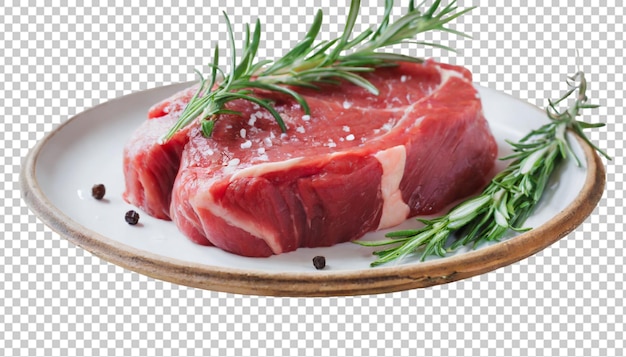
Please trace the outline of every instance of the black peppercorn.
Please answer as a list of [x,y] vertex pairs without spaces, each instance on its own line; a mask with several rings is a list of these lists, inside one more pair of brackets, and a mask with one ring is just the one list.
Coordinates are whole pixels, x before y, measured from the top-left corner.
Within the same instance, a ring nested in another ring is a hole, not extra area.
[[130,211],[126,212],[125,217],[126,222],[131,225],[135,225],[138,223],[139,219],[139,215],[136,211],[132,210],[128,210]]
[[316,269],[320,270],[324,268],[326,264],[326,261],[324,256],[315,256],[313,259],[313,264]]
[[98,200],[100,200],[104,197],[106,190],[104,185],[102,184],[95,184],[92,188],[92,197]]

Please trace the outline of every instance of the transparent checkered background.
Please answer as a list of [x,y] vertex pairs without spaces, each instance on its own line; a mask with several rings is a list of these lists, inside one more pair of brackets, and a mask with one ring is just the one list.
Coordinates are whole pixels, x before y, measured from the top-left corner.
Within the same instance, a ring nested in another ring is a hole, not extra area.
[[[565,75],[580,67],[589,75],[591,97],[604,106],[591,116],[609,125],[591,134],[591,138],[615,157],[607,166],[607,192],[590,218],[573,233],[533,257],[481,276],[437,287],[373,296],[301,299],[246,296],[199,290],[154,280],[103,261],[69,243],[41,223],[22,203],[17,182],[22,158],[44,134],[73,115],[109,99],[156,86],[194,79],[193,69],[206,65],[212,45],[228,46],[221,11],[227,11],[236,27],[259,16],[266,26],[260,56],[276,57],[301,38],[316,8],[323,8],[326,15],[325,34],[337,34],[347,12],[328,1],[285,0],[229,5],[226,0],[212,1],[212,7],[169,1],[131,6],[110,0],[91,7],[72,0],[69,5],[43,5],[36,1],[5,0],[0,8],[0,115],[2,122],[0,216],[3,238],[0,243],[0,355],[80,355],[84,356],[125,355],[173,356],[244,355],[358,355],[514,355],[625,356],[624,283],[623,161],[624,137],[624,7],[615,0],[603,6],[590,6],[588,1],[528,1],[528,5],[506,6],[504,1],[459,1],[461,8],[479,4],[479,8],[455,22],[454,28],[474,35],[472,40],[444,34],[429,34],[425,38],[459,48],[458,54],[404,47],[405,53],[434,57],[471,68],[477,82],[542,106],[560,93]],[[363,25],[378,22],[381,1],[363,1]]]

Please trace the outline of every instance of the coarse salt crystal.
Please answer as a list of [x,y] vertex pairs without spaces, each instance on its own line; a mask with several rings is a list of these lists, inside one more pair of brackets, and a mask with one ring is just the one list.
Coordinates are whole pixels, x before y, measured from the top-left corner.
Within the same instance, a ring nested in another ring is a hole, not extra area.
[[265,148],[262,147],[257,149],[257,153],[261,155],[265,153]]
[[269,137],[265,137],[263,140],[264,144],[269,147],[271,147],[273,145],[272,141]]
[[406,75],[402,75],[400,79],[402,83],[406,82],[407,78],[407,77]]
[[300,126],[296,128],[296,131],[300,133],[305,133],[305,128],[302,126]]
[[310,119],[310,115],[304,115],[300,118],[304,121],[309,121]]
[[326,146],[330,147],[328,148],[333,148],[337,146],[337,145],[334,141],[330,140],[328,144]]
[[283,141],[284,140],[288,138],[288,135],[285,133],[281,133],[280,137]]
[[242,128],[240,131],[240,134],[241,138],[246,138],[246,129]]
[[251,147],[252,146],[252,142],[249,140],[245,141],[244,143],[240,144],[240,146],[242,149],[246,149]]
[[233,158],[235,159],[231,159],[228,163],[228,166],[235,166],[239,165],[240,161],[240,159],[238,158]]
[[250,119],[248,121],[248,125],[250,126],[254,126],[255,123],[257,119],[256,115],[252,114],[250,117]]
[[345,137],[346,141],[352,141],[356,138],[355,137],[353,134],[349,134],[346,138]]
[[344,109],[349,109],[352,105],[352,103],[347,101],[344,101],[343,104]]
[[344,132],[350,132],[350,127],[348,126],[343,126],[343,128],[342,128]]

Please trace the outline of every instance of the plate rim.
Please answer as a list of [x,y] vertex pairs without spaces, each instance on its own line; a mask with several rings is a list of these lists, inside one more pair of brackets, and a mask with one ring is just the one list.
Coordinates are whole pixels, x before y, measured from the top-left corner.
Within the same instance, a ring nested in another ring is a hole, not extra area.
[[[191,287],[224,292],[251,295],[305,297],[320,297],[377,294],[434,286],[467,278],[488,272],[524,259],[544,249],[576,229],[592,212],[603,195],[606,179],[605,168],[598,154],[584,141],[574,134],[584,153],[587,170],[583,187],[573,201],[560,212],[543,224],[529,231],[487,247],[454,256],[400,266],[386,266],[350,271],[317,270],[309,272],[267,272],[210,265],[184,261],[149,252],[126,245],[87,228],[74,221],[50,202],[39,185],[36,175],[36,164],[42,150],[53,137],[69,124],[89,112],[122,99],[152,91],[186,85],[191,82],[181,82],[139,91],[109,100],[74,115],[49,132],[29,151],[22,164],[19,181],[22,198],[33,213],[45,224],[73,244],[86,250],[104,260],[132,271],[157,279]],[[519,100],[511,95],[490,88],[479,86]],[[526,102],[534,108],[539,108]]]

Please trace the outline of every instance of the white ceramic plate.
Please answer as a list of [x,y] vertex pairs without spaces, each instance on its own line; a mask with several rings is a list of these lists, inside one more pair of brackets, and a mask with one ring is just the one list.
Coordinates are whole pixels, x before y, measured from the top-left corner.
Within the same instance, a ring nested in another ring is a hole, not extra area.
[[[124,213],[133,207],[123,201],[122,149],[133,130],[145,120],[148,107],[185,87],[190,83],[183,83],[136,93],[109,101],[75,116],[50,133],[31,151],[22,168],[21,183],[25,200],[41,219],[72,242],[111,262],[153,277],[182,284],[216,290],[252,294],[287,295],[340,295],[384,292],[439,284],[482,273],[527,257],[562,237],[578,226],[597,204],[604,186],[604,170],[596,154],[573,136],[569,137],[575,152],[587,164],[578,168],[571,159],[560,169],[547,194],[526,225],[537,228],[528,233],[476,251],[461,251],[453,257],[437,258],[424,262],[413,260],[392,266],[369,268],[373,249],[347,243],[328,248],[303,248],[294,252],[268,258],[246,258],[227,253],[216,248],[195,245],[180,233],[172,222],[155,219],[141,212],[140,224],[132,227],[124,222]],[[530,130],[538,127],[547,120],[543,111],[519,100],[487,88],[477,87],[481,95],[486,117],[499,144],[501,156],[510,152],[504,139],[517,140]],[[106,199],[99,201],[91,198],[91,186],[101,182],[107,187]],[[311,259],[318,254],[326,257],[327,267],[319,272],[314,268]],[[365,239],[382,238],[384,231],[366,235]],[[404,223],[403,227],[417,226],[417,222],[412,219]]]

